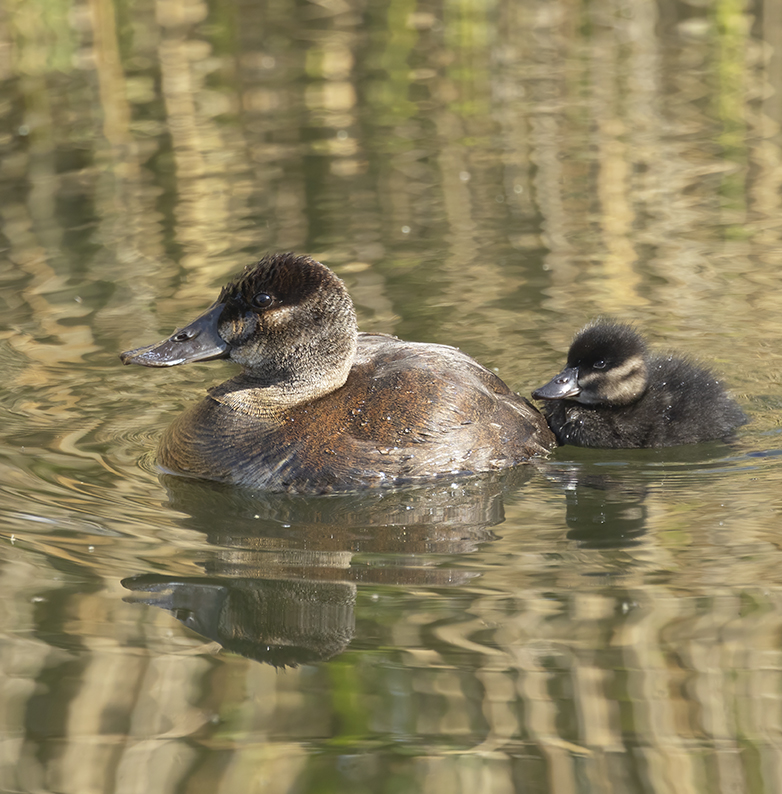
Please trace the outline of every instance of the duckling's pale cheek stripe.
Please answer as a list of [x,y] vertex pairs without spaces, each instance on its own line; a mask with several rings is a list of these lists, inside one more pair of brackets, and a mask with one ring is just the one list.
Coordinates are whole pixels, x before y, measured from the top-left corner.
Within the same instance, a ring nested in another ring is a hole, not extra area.
[[610,386],[606,391],[606,395],[612,402],[631,402],[638,398],[644,390],[648,375],[645,360],[639,356],[634,356],[610,372],[609,382]]
[[585,377],[579,379],[579,385],[583,388],[579,401],[583,403],[595,403],[608,402],[621,404],[632,402],[640,396],[646,385],[648,373],[645,360],[639,356],[633,356],[616,367],[604,372],[599,371],[590,373]]

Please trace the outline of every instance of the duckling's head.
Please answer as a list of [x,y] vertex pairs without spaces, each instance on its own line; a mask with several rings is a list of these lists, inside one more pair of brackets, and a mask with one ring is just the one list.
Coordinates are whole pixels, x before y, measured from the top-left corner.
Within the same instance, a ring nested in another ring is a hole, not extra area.
[[245,377],[257,386],[275,388],[287,402],[300,402],[332,391],[344,383],[352,366],[357,343],[357,324],[352,302],[342,281],[326,267],[309,257],[287,253],[267,256],[254,265],[246,268],[243,274],[223,288],[217,300],[204,314],[160,343],[121,354],[122,362],[154,367],[172,366],[193,361],[227,358],[243,367]]
[[587,326],[576,335],[569,350],[566,368],[547,384],[534,391],[532,395],[535,399],[551,400],[564,399],[590,405],[625,405],[637,401],[646,390],[649,373],[649,358],[646,344],[640,335],[630,326],[618,323],[600,321]]

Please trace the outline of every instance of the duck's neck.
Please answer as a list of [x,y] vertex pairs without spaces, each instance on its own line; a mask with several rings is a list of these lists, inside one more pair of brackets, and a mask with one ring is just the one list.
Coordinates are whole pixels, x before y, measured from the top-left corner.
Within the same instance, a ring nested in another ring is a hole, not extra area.
[[340,388],[346,381],[354,362],[356,345],[354,341],[335,362],[334,356],[308,358],[301,361],[299,366],[276,372],[246,369],[239,375],[209,390],[209,396],[216,401],[240,413],[262,419],[276,419],[296,406],[313,401]]

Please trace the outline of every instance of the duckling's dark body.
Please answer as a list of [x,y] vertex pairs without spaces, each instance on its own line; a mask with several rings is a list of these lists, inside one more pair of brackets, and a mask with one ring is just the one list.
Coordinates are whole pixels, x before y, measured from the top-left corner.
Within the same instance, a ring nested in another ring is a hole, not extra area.
[[630,326],[604,322],[588,326],[577,334],[569,351],[566,369],[545,386],[533,392],[533,397],[545,400],[543,411],[560,444],[607,448],[647,448],[672,446],[726,438],[737,427],[749,421],[739,407],[725,392],[712,372],[680,357],[649,354],[644,341]]
[[[165,431],[158,460],[165,469],[186,475],[277,491],[330,492],[422,481],[438,477],[508,468],[550,450],[556,442],[542,415],[528,402],[511,391],[499,378],[453,347],[402,341],[386,335],[362,334],[344,334],[354,314],[342,301],[322,311],[313,308],[318,291],[344,290],[340,281],[323,266],[305,257],[281,255],[268,257],[223,292],[218,303],[207,312],[218,328],[217,355],[184,356],[172,351],[179,344],[197,344],[199,333],[190,333],[200,320],[155,347],[123,354],[123,360],[155,366],[214,357],[230,357],[244,365],[244,373],[210,390],[207,397],[180,417]],[[274,295],[274,302],[260,309],[251,305],[260,295]],[[296,355],[277,355],[294,344]],[[343,367],[344,375],[333,374],[334,367]]]

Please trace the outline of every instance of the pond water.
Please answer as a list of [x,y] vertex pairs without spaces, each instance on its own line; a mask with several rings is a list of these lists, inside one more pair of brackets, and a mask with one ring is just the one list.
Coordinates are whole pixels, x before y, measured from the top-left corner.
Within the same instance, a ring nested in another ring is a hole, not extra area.
[[[0,342],[3,365],[0,475],[0,790],[10,792],[448,792],[778,792],[782,769],[782,17],[777,1],[573,0],[319,0],[313,2],[202,0],[35,0],[6,6],[0,22]],[[733,441],[658,451],[557,450],[548,458],[510,472],[404,490],[309,498],[251,492],[161,476],[153,462],[157,440],[173,417],[234,370],[222,362],[155,371],[120,366],[118,352],[160,339],[210,305],[222,283],[263,252],[306,251],[336,270],[354,297],[362,329],[459,346],[527,395],[561,368],[573,332],[600,314],[635,322],[655,348],[678,350],[715,367],[752,420]]]

